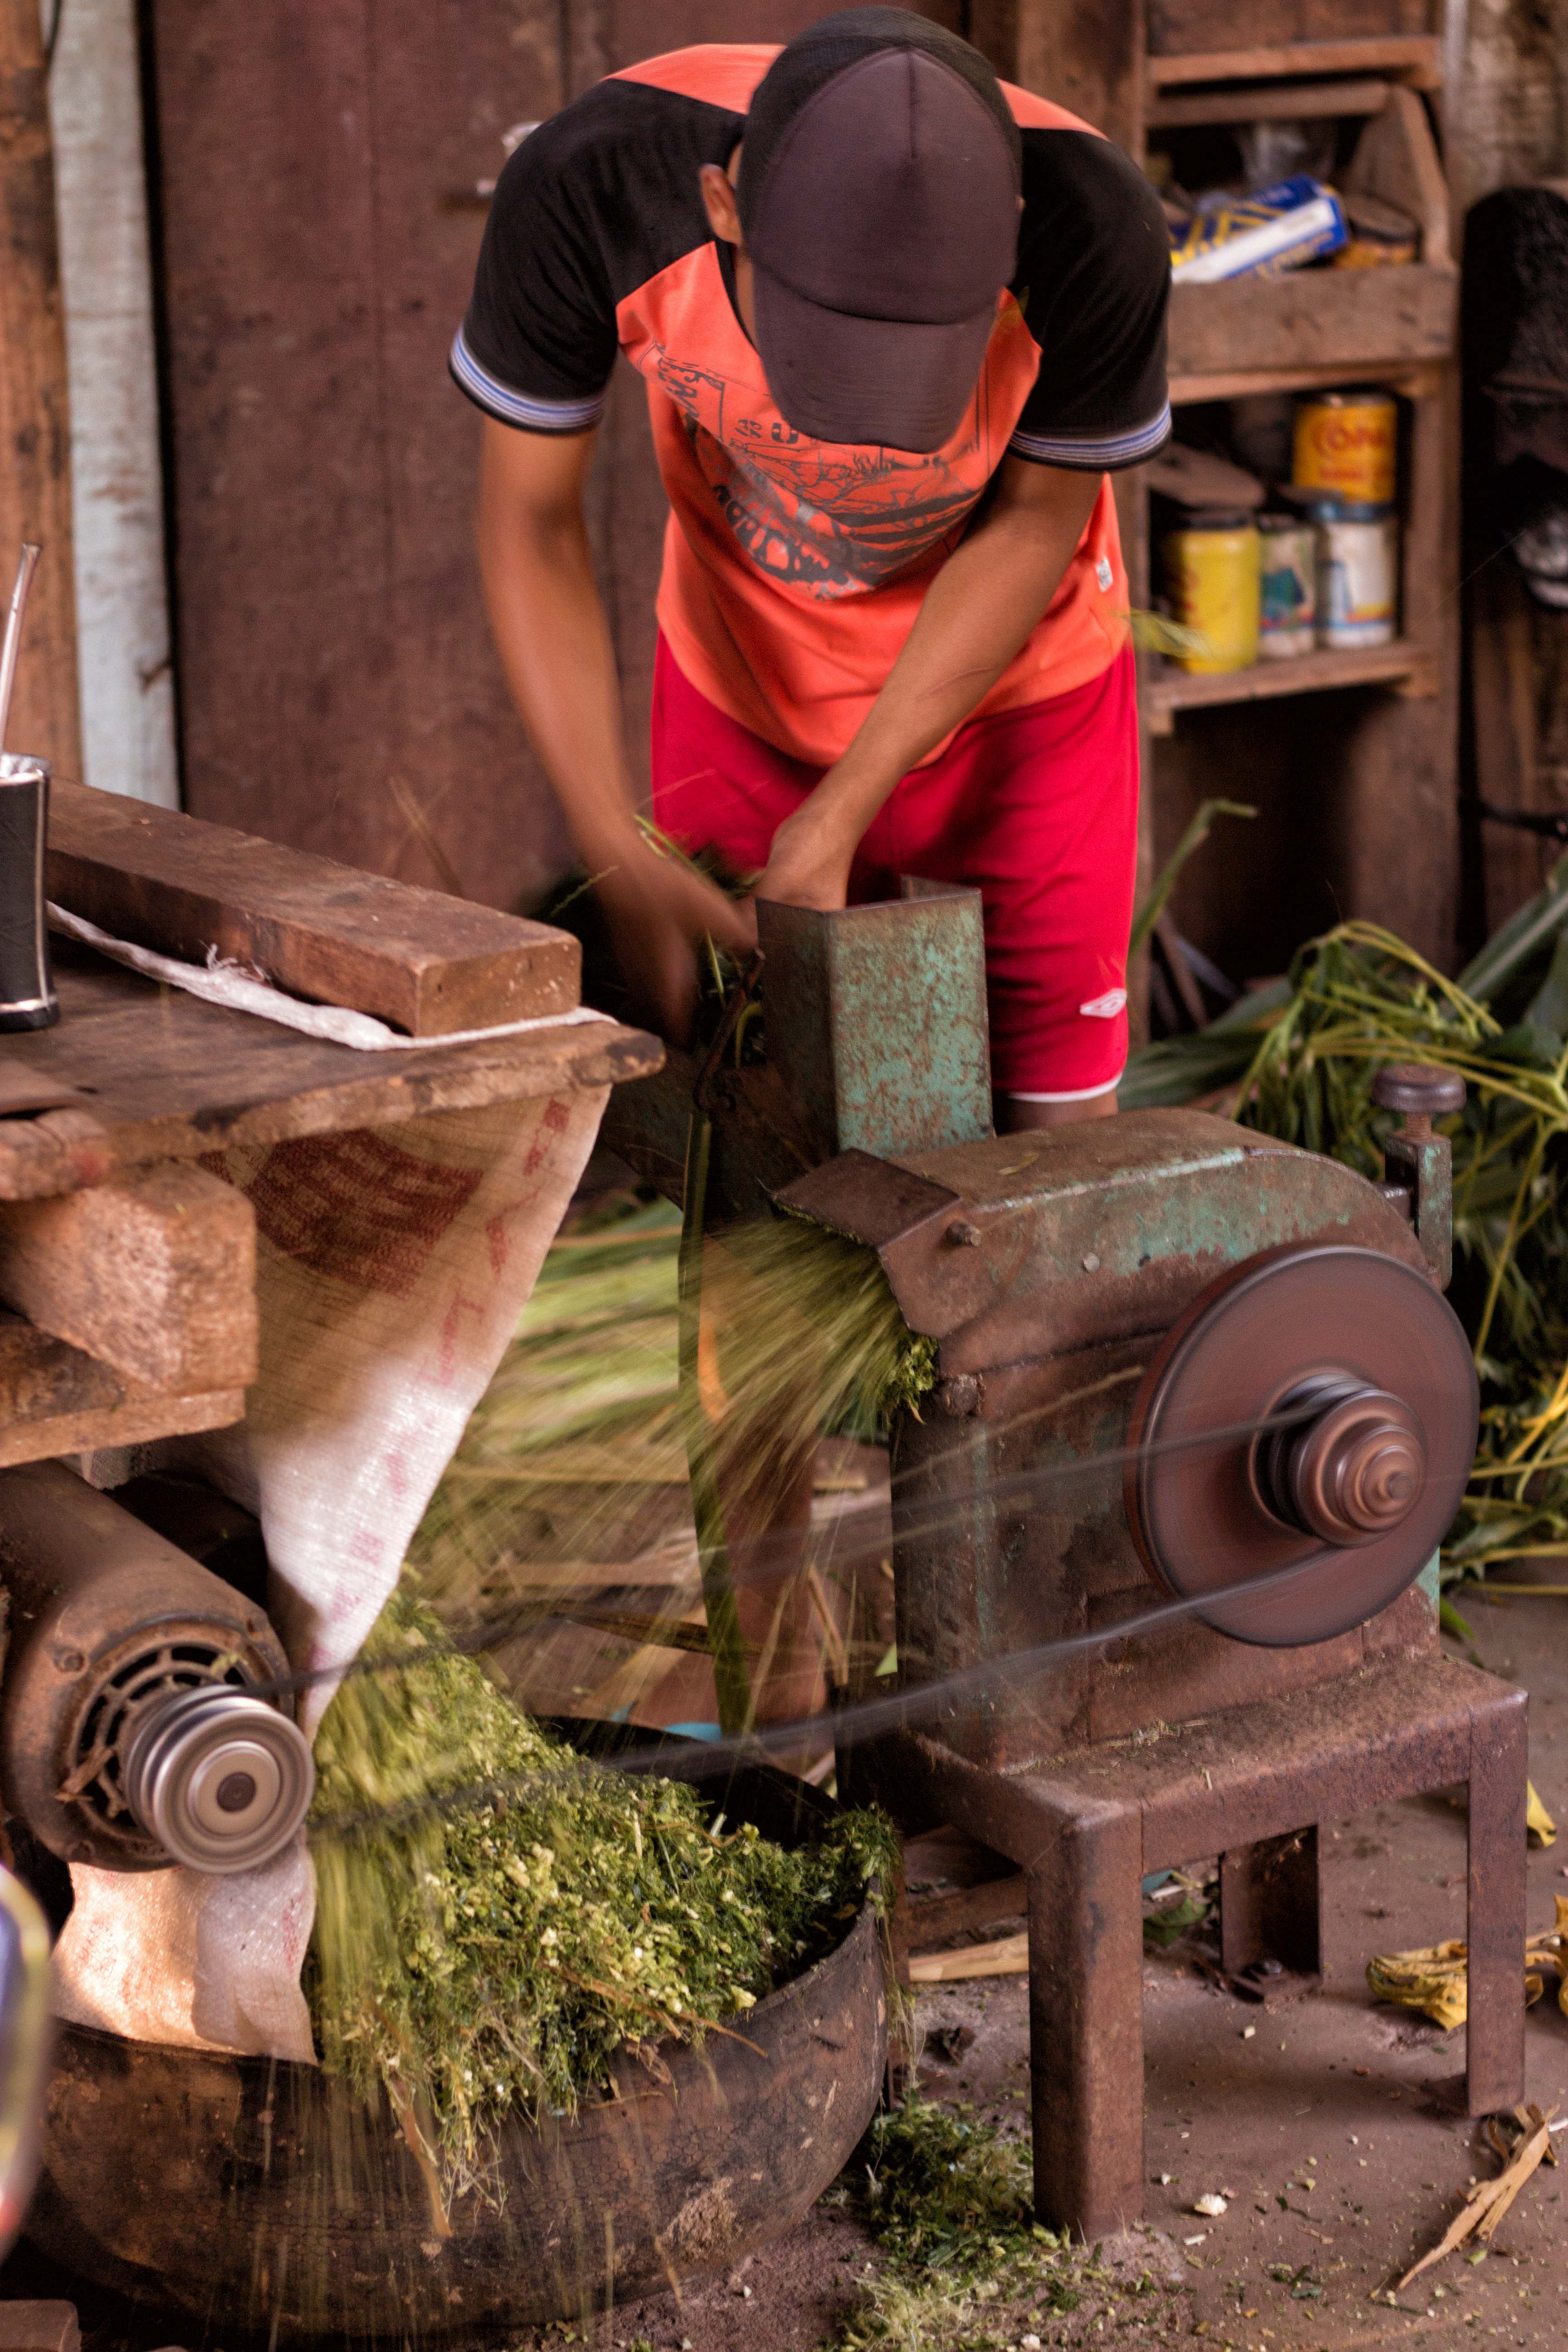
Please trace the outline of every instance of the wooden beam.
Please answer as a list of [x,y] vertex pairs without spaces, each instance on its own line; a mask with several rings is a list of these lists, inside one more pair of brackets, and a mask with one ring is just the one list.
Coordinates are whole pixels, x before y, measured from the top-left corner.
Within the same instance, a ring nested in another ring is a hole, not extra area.
[[[1414,365],[1407,360],[1391,359],[1383,361],[1368,360],[1353,366],[1346,362],[1311,367],[1236,368],[1200,374],[1172,374],[1169,392],[1173,407],[1267,394],[1342,386],[1352,379],[1375,384],[1417,403],[1439,395],[1445,373],[1438,365]],[[1346,274],[1374,278],[1396,274],[1392,270]],[[1217,287],[1190,290],[1213,294]]]
[[0,1118],[0,1201],[35,1201],[103,1182],[112,1172],[117,1160],[114,1144],[98,1119],[86,1110],[66,1109],[30,1118]]
[[1145,119],[1148,129],[1202,127],[1228,122],[1352,118],[1379,114],[1387,100],[1391,84],[1381,78],[1299,84],[1261,83],[1154,100],[1147,108]]
[[1173,399],[1237,397],[1211,387],[1272,375],[1283,389],[1317,382],[1386,381],[1387,373],[1448,359],[1457,332],[1458,275],[1446,258],[1378,268],[1300,270],[1273,278],[1237,278],[1210,285],[1175,285],[1172,293],[1168,342]]
[[1276,698],[1292,695],[1382,684],[1417,698],[1429,698],[1439,690],[1435,661],[1422,646],[1402,639],[1383,646],[1349,649],[1323,648],[1292,657],[1261,661],[1243,670],[1222,674],[1186,673],[1171,667],[1150,679],[1144,688],[1144,706],[1151,730],[1158,735],[1169,734],[1177,711]]
[[57,238],[53,164],[37,0],[0,0],[0,216],[5,222],[4,267],[0,268],[0,596],[8,596],[22,541],[41,541],[45,552],[30,600],[8,738],[9,748],[42,755],[68,777],[80,774],[67,373]]
[[0,1313],[0,1467],[101,1447],[129,1445],[231,1425],[244,1417],[245,1397],[239,1390],[200,1395],[157,1395],[137,1388],[100,1362],[18,1318]]
[[169,811],[70,784],[56,788],[51,803],[47,887],[53,900],[118,938],[198,965],[216,955],[260,971],[279,988],[305,999],[372,1013],[412,1035],[427,1037],[568,1012],[579,1002],[580,948],[568,934],[447,895],[395,881]]
[[1156,89],[1193,83],[1257,79],[1277,76],[1306,78],[1335,73],[1389,72],[1419,87],[1436,89],[1441,86],[1440,43],[1431,36],[1382,36],[1270,45],[1226,51],[1153,55],[1147,59],[1147,78]]
[[0,1205],[0,1297],[42,1332],[73,1346],[142,1388],[191,1392],[242,1389],[256,1376],[255,1218],[246,1196],[198,1166],[170,1163],[62,1198]]

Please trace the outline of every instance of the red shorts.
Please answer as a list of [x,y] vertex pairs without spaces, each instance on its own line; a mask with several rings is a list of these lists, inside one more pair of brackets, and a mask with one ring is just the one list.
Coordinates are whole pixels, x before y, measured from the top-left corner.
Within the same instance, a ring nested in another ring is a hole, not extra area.
[[[852,904],[896,896],[900,874],[976,886],[983,891],[993,1068],[997,1087],[1023,1098],[1068,1100],[1110,1091],[1121,1076],[1128,1049],[1125,969],[1133,899],[1138,803],[1138,740],[1133,659],[1128,648],[1100,677],[1065,695],[965,724],[940,757],[903,777],[863,838],[849,877]],[[775,828],[798,807],[825,772],[778,751],[715,708],[687,680],[660,636],[652,700],[652,810],[658,825],[689,849],[712,848],[740,875],[764,867]]]

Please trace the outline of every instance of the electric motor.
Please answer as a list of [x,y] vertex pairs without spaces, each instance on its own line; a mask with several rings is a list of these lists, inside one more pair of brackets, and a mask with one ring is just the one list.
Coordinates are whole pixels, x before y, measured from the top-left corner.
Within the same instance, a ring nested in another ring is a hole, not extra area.
[[0,1471],[0,1572],[10,1599],[9,1643],[0,1699],[0,1794],[42,1844],[69,1862],[139,1871],[179,1864],[216,1874],[257,1867],[282,1851],[299,1832],[314,1790],[310,1748],[292,1718],[287,1657],[263,1610],[57,1462]]

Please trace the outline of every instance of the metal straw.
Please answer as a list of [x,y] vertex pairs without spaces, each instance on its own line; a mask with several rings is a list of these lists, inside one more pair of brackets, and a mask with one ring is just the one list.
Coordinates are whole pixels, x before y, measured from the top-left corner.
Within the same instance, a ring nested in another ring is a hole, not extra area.
[[42,551],[40,544],[24,542],[8,611],[3,644],[0,647],[0,756],[4,756],[26,604],[34,572]]

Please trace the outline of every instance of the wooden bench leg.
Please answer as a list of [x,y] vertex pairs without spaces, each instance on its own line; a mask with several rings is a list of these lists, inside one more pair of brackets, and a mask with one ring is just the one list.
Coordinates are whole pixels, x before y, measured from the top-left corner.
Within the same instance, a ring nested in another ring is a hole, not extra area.
[[1318,1830],[1314,1825],[1279,1837],[1225,1852],[1219,1858],[1221,1963],[1227,1975],[1240,1976],[1269,1958],[1302,1977],[1321,1975],[1321,1895]]
[[1142,2212],[1144,2174],[1143,2124],[1142,1826],[1139,1810],[1093,1802],[1063,1820],[1028,1869],[1029,1984],[1035,2192],[1038,2220],[1091,2241],[1133,2222]]
[[1524,2095],[1524,1992],[1522,1956],[1526,1929],[1526,1851],[1527,1697],[1523,1692],[1510,1691],[1500,1703],[1477,1711],[1472,1720],[1468,1807],[1467,2095],[1469,2115],[1480,2116],[1513,2107]]

